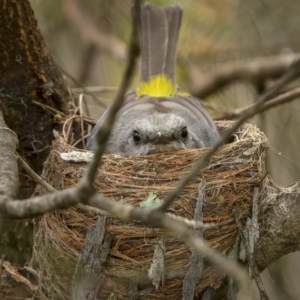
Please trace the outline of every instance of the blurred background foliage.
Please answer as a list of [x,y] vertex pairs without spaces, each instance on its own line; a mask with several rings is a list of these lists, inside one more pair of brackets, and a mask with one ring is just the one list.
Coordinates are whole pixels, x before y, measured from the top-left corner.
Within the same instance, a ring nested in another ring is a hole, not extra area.
[[[185,8],[178,48],[178,84],[187,91],[193,91],[203,75],[223,64],[238,61],[245,62],[260,57],[290,53],[300,53],[300,1],[292,0],[224,0],[187,0],[176,1],[149,0],[152,4],[162,5],[179,3]],[[49,49],[57,64],[63,71],[77,98],[82,87],[91,87],[91,95],[86,95],[90,115],[97,119],[103,111],[103,107],[97,101],[107,106],[113,98],[117,86],[120,82],[125,65],[126,49],[130,36],[131,21],[130,14],[131,0],[53,0],[49,1],[31,0],[38,23]],[[300,101],[294,101],[279,107],[274,108],[255,118],[251,121],[267,134],[270,143],[269,170],[276,183],[283,185],[288,185],[300,179],[300,164],[298,148],[300,137],[299,123]],[[297,283],[300,275],[300,267],[296,262],[300,256],[296,253],[283,258],[264,272],[264,279],[271,299],[300,299],[300,287]],[[211,114],[252,104],[257,98],[259,88],[248,82],[237,82],[213,94],[204,100],[212,104]]]

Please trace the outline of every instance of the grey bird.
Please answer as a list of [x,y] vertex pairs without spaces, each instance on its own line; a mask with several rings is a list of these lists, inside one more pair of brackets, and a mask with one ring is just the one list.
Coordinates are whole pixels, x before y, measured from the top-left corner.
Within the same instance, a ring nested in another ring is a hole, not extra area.
[[[106,153],[112,153],[124,156],[139,156],[159,152],[179,150],[192,148],[211,147],[220,137],[219,130],[208,113],[201,105],[197,99],[182,91],[178,88],[176,80],[176,58],[178,38],[182,15],[182,8],[177,5],[158,7],[147,4],[141,8],[141,20],[139,29],[141,48],[140,75],[139,83],[136,89],[127,93],[122,107],[118,113],[116,122],[112,130],[111,135],[106,146]],[[89,137],[86,148],[90,150],[95,150],[95,136],[107,114],[109,108],[99,120]]]

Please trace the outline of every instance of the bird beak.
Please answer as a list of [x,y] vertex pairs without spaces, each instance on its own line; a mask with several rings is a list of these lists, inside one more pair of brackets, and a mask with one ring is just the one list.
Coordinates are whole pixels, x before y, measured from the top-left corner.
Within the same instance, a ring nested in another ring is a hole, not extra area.
[[154,138],[151,142],[154,144],[166,144],[170,143],[170,139],[167,137],[163,136],[162,132],[161,131],[159,131],[157,132],[156,133]]

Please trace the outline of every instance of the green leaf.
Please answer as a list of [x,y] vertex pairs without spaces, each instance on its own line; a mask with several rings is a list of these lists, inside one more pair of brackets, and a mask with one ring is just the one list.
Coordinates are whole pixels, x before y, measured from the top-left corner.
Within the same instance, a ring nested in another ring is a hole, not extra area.
[[54,116],[54,120],[57,121],[59,121],[62,117],[63,116],[59,113],[56,113]]
[[140,205],[142,208],[151,209],[155,208],[162,204],[163,200],[160,199],[155,193],[151,192],[150,192],[147,199],[144,201],[140,203]]

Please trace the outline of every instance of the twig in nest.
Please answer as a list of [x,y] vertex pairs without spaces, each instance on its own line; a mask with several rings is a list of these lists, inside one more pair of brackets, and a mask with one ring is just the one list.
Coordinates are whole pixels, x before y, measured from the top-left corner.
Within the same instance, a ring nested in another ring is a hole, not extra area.
[[60,111],[55,109],[52,107],[46,105],[37,101],[33,100],[32,99],[32,103],[33,103],[38,106],[39,106],[44,109],[47,110],[54,115],[59,114],[62,116],[65,116],[66,114]]
[[236,213],[237,212],[234,212],[234,216],[239,232],[240,237],[241,237],[246,254],[247,260],[253,276],[258,288],[260,294],[260,298],[263,300],[268,300],[269,298],[264,287],[255,261],[253,256],[254,250],[254,239],[255,241],[257,235],[256,230],[258,225],[257,224],[257,214],[258,192],[258,188],[254,188],[253,203],[253,211],[254,209],[252,220],[254,224],[251,224],[254,229],[254,233],[252,230],[247,230],[248,236],[247,238],[241,224]]
[[[85,150],[85,139],[90,135],[89,128],[87,129],[87,133],[85,132],[84,125],[84,121],[86,121],[86,123],[90,123],[94,124],[95,122],[84,114],[83,108],[83,104],[85,103],[83,96],[83,94],[81,94],[79,98],[79,106],[75,107],[75,108],[71,117],[70,117],[65,121],[63,125],[62,132],[64,138],[70,145],[75,146],[79,143],[82,142],[82,146]],[[72,133],[73,124],[73,120],[75,119],[79,119],[80,121],[80,130],[81,132],[80,137],[78,140],[74,140],[73,131]]]
[[[64,137],[66,141],[68,141],[72,146],[72,137],[70,137],[70,131],[72,127],[73,121],[73,119],[77,118],[78,116],[76,115],[79,109],[79,107],[76,107],[74,111],[72,116],[70,117],[64,122],[62,130],[63,134]],[[68,123],[71,122],[70,124]],[[68,127],[66,126],[69,125]]]
[[[199,282],[201,278],[203,267],[204,266],[203,257],[198,255],[195,251],[193,251],[189,261],[188,270],[185,277],[183,281],[183,299],[190,300],[194,300],[195,288]],[[194,221],[199,222],[203,222],[203,205],[205,193],[206,181],[204,177],[200,183],[198,190],[198,197],[194,215]],[[203,239],[203,229],[196,229],[195,234],[199,239]]]

